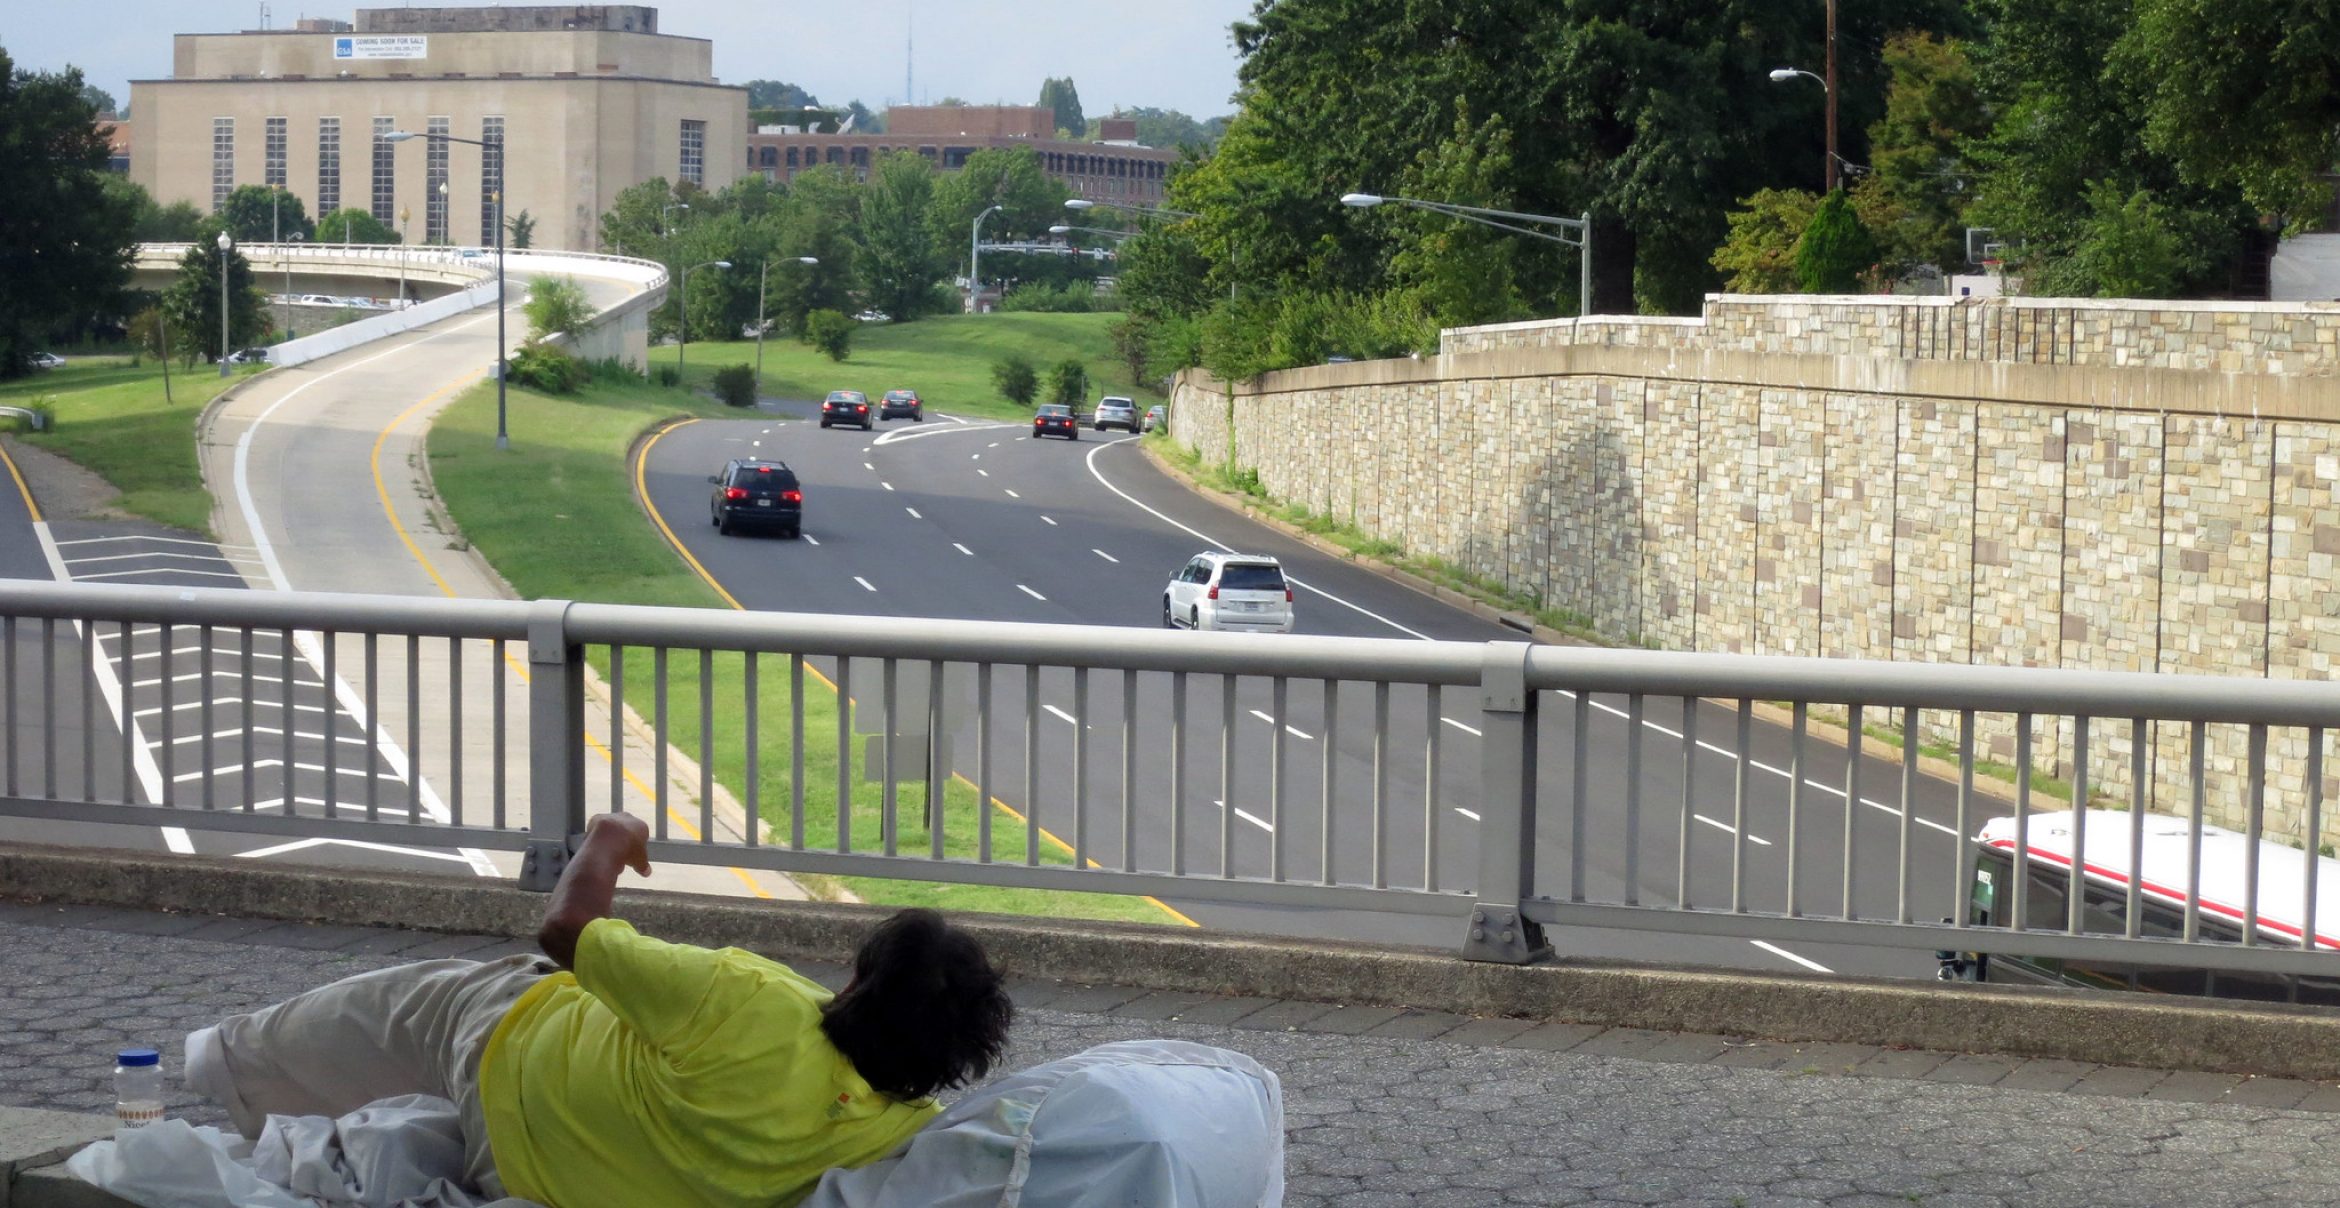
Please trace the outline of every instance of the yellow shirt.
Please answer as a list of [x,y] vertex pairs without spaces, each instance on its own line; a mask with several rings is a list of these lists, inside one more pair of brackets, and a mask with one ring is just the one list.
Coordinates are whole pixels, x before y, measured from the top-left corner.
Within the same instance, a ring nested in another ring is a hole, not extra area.
[[586,925],[577,947],[574,972],[547,976],[515,1002],[489,1039],[478,1074],[493,1160],[509,1193],[558,1208],[794,1205],[829,1167],[866,1165],[905,1141],[939,1110],[931,1100],[903,1104],[872,1090],[821,1032],[819,1008],[833,996],[784,966],[737,949],[712,950],[644,938],[622,920],[603,918]]

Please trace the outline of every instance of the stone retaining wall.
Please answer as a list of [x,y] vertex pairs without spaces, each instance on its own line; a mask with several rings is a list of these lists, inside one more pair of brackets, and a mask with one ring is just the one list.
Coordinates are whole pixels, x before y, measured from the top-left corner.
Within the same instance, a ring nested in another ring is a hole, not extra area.
[[[1611,638],[1670,649],[2270,677],[2329,676],[2340,650],[2340,497],[2339,309],[2255,305],[2143,311],[2120,322],[2105,304],[2061,304],[2083,358],[2044,365],[1814,351],[1892,337],[1915,309],[1904,300],[1777,302],[1712,298],[1703,330],[1733,348],[1618,342],[1484,345],[1557,338],[1554,323],[1447,332],[1448,352],[1430,360],[1354,363],[1270,374],[1234,387],[1191,373],[1177,384],[1171,435],[1208,457],[1255,470],[1268,492],[1587,619]],[[2269,830],[2296,836],[2303,827],[2305,735],[2278,731],[2271,739]],[[2237,727],[2210,727],[2204,752],[2216,815],[2238,825],[2248,736]],[[2192,740],[2184,725],[2154,725],[2147,735],[2151,802],[2180,809]],[[2097,719],[2088,738],[2091,783],[2126,798],[2133,738],[2127,720]],[[2070,720],[2039,720],[2031,737],[2039,766],[2068,775],[2076,740]],[[2013,717],[1977,719],[1985,754],[2010,761],[2016,750]],[[2258,351],[2242,331],[2293,329],[2286,348]],[[2162,362],[2258,362],[2257,371],[2175,367]],[[1957,719],[1927,717],[1931,737],[1948,738]],[[1646,328],[1673,338],[1691,329],[1678,321]],[[2089,331],[2125,331],[2134,337],[2101,344]],[[2001,307],[2004,318],[2057,310]]]

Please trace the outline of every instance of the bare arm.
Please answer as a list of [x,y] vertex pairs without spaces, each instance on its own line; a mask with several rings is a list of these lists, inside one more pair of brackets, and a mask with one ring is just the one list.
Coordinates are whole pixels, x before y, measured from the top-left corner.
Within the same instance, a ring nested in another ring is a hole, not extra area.
[[544,953],[565,969],[573,969],[577,944],[587,923],[610,915],[616,880],[627,867],[646,877],[651,870],[647,854],[648,827],[641,819],[621,814],[603,814],[589,821],[582,844],[565,868],[552,896],[537,938]]

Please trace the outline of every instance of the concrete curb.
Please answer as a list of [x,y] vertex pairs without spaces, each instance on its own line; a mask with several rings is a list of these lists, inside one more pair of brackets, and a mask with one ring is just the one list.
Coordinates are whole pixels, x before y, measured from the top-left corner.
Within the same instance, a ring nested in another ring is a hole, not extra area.
[[[2004,986],[1958,986],[1820,976],[1736,974],[1580,960],[1519,967],[1464,962],[1441,952],[1125,925],[967,915],[965,922],[1015,976],[1154,990],[1336,1002],[1802,1042],[1836,1042],[2324,1080],[2340,1078],[2340,1012],[2311,1008]],[[546,899],[499,882],[344,870],[311,870],[219,858],[144,856],[106,850],[0,846],[0,896],[116,907],[520,937],[533,937]],[[712,946],[734,945],[786,959],[842,960],[885,908],[812,902],[766,902],[676,894],[626,893],[620,911],[650,933]]]

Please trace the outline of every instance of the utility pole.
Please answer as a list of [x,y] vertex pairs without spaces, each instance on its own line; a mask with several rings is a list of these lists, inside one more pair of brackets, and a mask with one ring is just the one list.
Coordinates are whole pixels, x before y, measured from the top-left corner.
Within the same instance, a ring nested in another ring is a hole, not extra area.
[[1837,123],[1837,0],[1826,0],[1826,64],[1825,68],[1826,142],[1827,161],[1825,177],[1826,191],[1833,192],[1839,185],[1839,165]]

